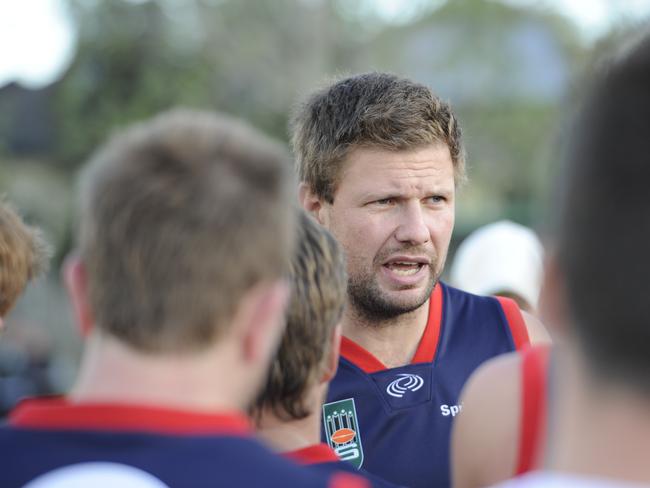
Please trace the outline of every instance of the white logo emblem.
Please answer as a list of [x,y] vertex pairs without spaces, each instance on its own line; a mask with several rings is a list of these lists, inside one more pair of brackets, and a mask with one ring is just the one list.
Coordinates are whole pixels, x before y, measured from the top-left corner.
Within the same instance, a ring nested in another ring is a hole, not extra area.
[[398,374],[399,378],[391,382],[387,387],[386,392],[393,397],[402,398],[407,390],[416,391],[423,387],[424,382],[423,378],[418,375],[412,374]]

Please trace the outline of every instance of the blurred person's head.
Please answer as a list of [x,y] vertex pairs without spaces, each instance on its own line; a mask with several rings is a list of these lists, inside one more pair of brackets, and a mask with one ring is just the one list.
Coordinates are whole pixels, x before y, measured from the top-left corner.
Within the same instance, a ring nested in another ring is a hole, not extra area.
[[49,255],[48,248],[39,230],[26,224],[8,202],[0,199],[0,326],[2,326],[3,319],[14,305],[29,281],[37,277],[46,269]]
[[[544,289],[544,302],[549,304],[550,313],[560,310],[568,318],[567,327],[575,337],[594,379],[601,383],[626,384],[650,395],[650,260],[647,253],[650,248],[650,163],[650,37],[646,39],[609,66],[593,90],[577,122],[573,141],[562,177],[562,189],[555,215],[557,222],[557,267],[550,267]],[[563,294],[557,300],[557,292],[564,290]]]
[[318,409],[324,398],[327,384],[336,372],[340,340],[340,321],[346,298],[346,279],[344,258],[339,246],[331,234],[304,212],[300,211],[298,231],[298,247],[291,262],[290,277],[293,288],[287,312],[287,324],[278,353],[272,363],[266,383],[253,408],[253,416],[261,420],[266,413],[283,421],[300,420],[314,413],[314,409]]
[[509,221],[498,221],[478,228],[463,240],[456,252],[450,271],[450,280],[453,285],[469,292],[481,295],[497,295],[513,298],[523,310],[534,312],[537,308],[543,269],[543,247],[535,232],[525,226]]
[[461,130],[449,105],[438,98],[425,86],[397,76],[381,73],[369,73],[339,80],[310,96],[294,115],[292,141],[301,182],[300,197],[303,207],[332,232],[346,251],[350,304],[355,313],[372,321],[394,318],[417,309],[426,302],[444,266],[454,222],[455,188],[465,177],[464,154],[461,141]]
[[174,110],[132,126],[111,138],[90,160],[81,177],[81,208],[79,238],[80,265],[67,273],[80,325],[140,356],[187,357],[232,343],[234,360],[252,362],[232,365],[234,372],[252,375],[239,386],[252,395],[261,379],[282,330],[284,305],[288,290],[282,280],[293,250],[295,217],[291,208],[291,165],[285,150],[253,129],[229,117],[200,111]]

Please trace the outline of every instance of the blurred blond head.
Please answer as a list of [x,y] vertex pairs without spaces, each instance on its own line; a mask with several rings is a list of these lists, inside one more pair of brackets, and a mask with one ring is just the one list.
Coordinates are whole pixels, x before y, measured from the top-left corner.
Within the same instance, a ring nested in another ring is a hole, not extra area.
[[347,281],[343,252],[334,237],[301,209],[299,217],[297,250],[291,262],[290,275],[293,288],[287,312],[287,326],[278,352],[271,366],[266,385],[254,408],[258,412],[264,408],[270,409],[280,418],[285,420],[302,419],[311,414],[307,399],[310,388],[319,383],[328,366],[327,361],[331,346],[333,333],[341,319],[346,301]]
[[13,306],[29,281],[35,278],[45,271],[49,256],[49,249],[44,240],[41,233],[38,229],[26,225],[10,204],[0,199],[0,318],[6,315]]
[[293,230],[291,165],[286,149],[235,119],[207,112],[176,109],[119,133],[94,155],[82,178],[80,247],[88,278],[89,301],[97,327],[138,350],[152,352],[182,352],[207,347],[223,332],[244,294],[257,283],[280,279],[287,269],[293,246]]

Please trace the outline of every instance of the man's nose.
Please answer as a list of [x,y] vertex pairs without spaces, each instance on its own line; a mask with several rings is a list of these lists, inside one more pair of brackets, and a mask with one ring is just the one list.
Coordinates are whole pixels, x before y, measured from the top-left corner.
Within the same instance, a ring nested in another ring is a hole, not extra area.
[[403,206],[399,215],[399,223],[395,235],[400,242],[408,242],[414,245],[420,245],[430,241],[430,233],[425,218],[424,210],[419,202],[407,202]]

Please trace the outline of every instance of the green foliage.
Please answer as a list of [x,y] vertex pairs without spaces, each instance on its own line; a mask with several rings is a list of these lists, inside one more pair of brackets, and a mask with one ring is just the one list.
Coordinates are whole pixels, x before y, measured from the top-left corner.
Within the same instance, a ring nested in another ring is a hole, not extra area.
[[56,157],[68,166],[77,166],[112,129],[129,122],[147,117],[161,110],[177,104],[198,105],[209,99],[209,69],[196,52],[185,52],[181,43],[176,44],[170,35],[169,20],[158,3],[151,2],[136,4],[120,1],[102,2],[95,4],[80,1],[72,3],[78,26],[78,52],[71,67],[59,84],[55,102],[59,141]]
[[78,27],[78,51],[74,63],[60,83],[56,101],[59,137],[56,158],[68,167],[76,167],[110,130],[129,122],[148,117],[161,110],[177,105],[186,105],[221,110],[244,118],[279,139],[287,139],[286,127],[289,110],[298,93],[318,82],[324,74],[345,63],[347,48],[354,51],[355,41],[346,42],[345,24],[327,3],[278,0],[209,1],[205,0],[131,2],[120,0],[92,2],[71,0],[70,5]]

